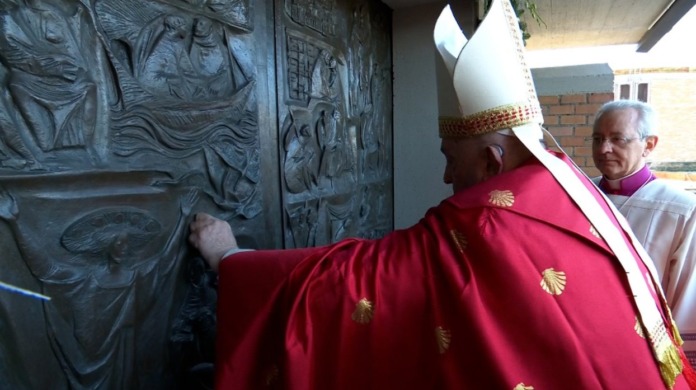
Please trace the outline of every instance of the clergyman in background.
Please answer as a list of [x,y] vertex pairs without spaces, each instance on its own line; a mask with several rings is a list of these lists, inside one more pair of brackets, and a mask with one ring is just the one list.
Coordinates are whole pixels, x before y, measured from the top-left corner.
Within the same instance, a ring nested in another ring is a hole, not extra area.
[[636,100],[618,100],[605,103],[596,114],[591,138],[594,163],[603,176],[592,179],[625,217],[634,233],[654,262],[667,301],[677,325],[685,342],[684,349],[692,364],[696,361],[696,236],[696,195],[665,179],[657,178],[648,166],[647,159],[658,143],[658,117],[652,105]]

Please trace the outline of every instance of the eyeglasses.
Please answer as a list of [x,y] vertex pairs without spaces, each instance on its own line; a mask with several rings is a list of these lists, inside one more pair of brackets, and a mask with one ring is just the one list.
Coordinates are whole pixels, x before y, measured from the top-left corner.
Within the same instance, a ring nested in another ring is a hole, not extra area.
[[630,143],[637,140],[642,140],[646,137],[636,137],[632,138],[612,136],[613,137],[604,137],[597,135],[595,135],[590,137],[586,137],[585,140],[587,142],[591,142],[593,146],[601,146],[607,141],[612,145],[616,147],[624,147]]

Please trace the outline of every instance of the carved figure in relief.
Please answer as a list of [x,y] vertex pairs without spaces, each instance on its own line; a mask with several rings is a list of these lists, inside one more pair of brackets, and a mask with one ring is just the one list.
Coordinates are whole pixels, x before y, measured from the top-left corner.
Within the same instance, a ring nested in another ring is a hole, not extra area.
[[[209,13],[216,16],[221,20],[230,25],[245,30],[251,29],[249,18],[249,0],[180,0],[183,2],[193,6],[195,11],[203,13]],[[175,0],[172,4],[176,4]]]
[[323,109],[317,122],[317,131],[319,143],[322,151],[320,167],[319,173],[321,178],[328,179],[331,186],[334,187],[334,180],[341,176],[344,172],[350,170],[352,167],[350,152],[347,148],[341,114],[336,108],[329,114]]
[[322,49],[315,63],[311,79],[311,96],[317,98],[322,98],[332,100],[336,98],[339,94],[338,71],[339,60],[327,50]]
[[384,102],[384,87],[387,83],[385,72],[376,64],[374,64],[372,73],[370,92],[372,105],[371,110],[362,112],[360,116],[358,132],[359,132],[360,150],[361,158],[363,162],[362,167],[362,174],[369,176],[377,176],[388,173],[388,156],[387,143],[385,140],[385,133],[390,126],[390,120],[383,112]]
[[389,231],[391,226],[388,203],[389,193],[384,184],[377,184],[363,187],[360,192],[358,215],[359,230],[362,238],[377,238],[381,237]]
[[183,17],[176,15],[166,15],[152,21],[149,26],[143,28],[137,42],[137,60],[135,77],[160,90],[168,90],[170,95],[180,98],[186,98],[191,95],[185,74],[193,74],[193,68],[186,53],[186,41],[189,30]]
[[309,126],[303,125],[293,136],[288,146],[286,166],[288,188],[293,192],[298,193],[311,188],[317,184],[317,174],[314,168],[318,159],[315,149],[312,145],[313,139]]
[[96,117],[96,85],[89,71],[90,65],[82,53],[88,49],[89,30],[86,21],[86,12],[80,4],[59,6],[36,0],[27,0],[25,5],[19,4],[0,14],[0,60],[8,70],[8,87],[12,100],[40,148],[45,151],[74,147],[92,146]]
[[206,0],[205,4],[207,8],[214,12],[219,13],[225,14],[230,13],[239,17],[243,15],[246,17],[248,6],[244,0]]
[[5,96],[0,96],[0,167],[6,167],[16,169],[21,169],[27,166],[30,166],[35,168],[39,166],[36,161],[32,153],[28,148],[21,136],[16,123],[10,119],[8,107],[5,101]]
[[312,204],[309,202],[305,202],[304,204],[288,211],[290,227],[295,247],[307,247],[315,245],[317,241],[317,232],[319,216],[319,211],[317,206]]
[[373,59],[371,37],[371,26],[369,10],[369,6],[366,2],[362,2],[353,12],[353,24],[351,33],[349,50],[352,76],[352,84],[350,97],[353,110],[357,113],[364,111],[372,111],[371,105],[370,86]]
[[207,100],[211,98],[230,97],[248,82],[226,43],[225,34],[219,25],[204,17],[192,18],[186,15],[166,14],[155,18],[140,30],[135,41],[130,43],[134,47],[136,62],[133,75],[150,90],[164,92],[173,97],[184,100]]
[[370,187],[364,186],[360,192],[360,199],[359,203],[358,216],[361,230],[364,230],[364,228],[368,227],[371,222],[371,217],[373,218],[374,215],[371,211],[372,207],[371,206],[372,202],[371,196]]
[[11,193],[0,188],[0,219],[4,219],[12,229],[21,254],[33,275],[42,282],[42,292],[52,298],[44,307],[49,342],[71,388],[125,388],[129,384],[147,382],[143,377],[162,375],[161,372],[147,372],[154,367],[161,370],[158,360],[162,358],[166,340],[152,340],[148,328],[154,320],[166,319],[169,313],[163,313],[156,303],[159,291],[168,291],[175,281],[173,270],[183,246],[180,240],[186,226],[186,220],[198,198],[198,192],[193,190],[181,200],[178,220],[164,247],[147,251],[146,246],[153,238],[162,234],[162,226],[145,211],[129,207],[97,210],[80,218],[66,229],[61,239],[65,252],[53,251],[49,256],[20,219],[20,203]]
[[300,25],[314,30],[325,36],[332,36],[336,35],[336,26],[334,14],[336,7],[336,0],[285,0],[286,11],[293,21]]
[[373,105],[374,108],[371,114],[373,118],[371,122],[372,130],[372,134],[370,135],[373,139],[371,143],[373,147],[370,151],[372,155],[366,158],[373,161],[366,161],[366,164],[373,165],[379,174],[388,174],[389,155],[390,155],[385,139],[387,129],[391,129],[391,124],[390,117],[386,115],[385,107],[388,107],[385,102],[386,86],[390,85],[389,79],[391,75],[390,71],[382,68],[377,64],[375,64],[373,73],[371,90]]
[[375,119],[372,112],[365,112],[360,117],[360,126],[359,130],[360,144],[362,148],[361,155],[362,153],[363,167],[362,165],[363,174],[375,174],[379,167],[379,159],[380,147],[378,130],[375,126]]
[[298,123],[290,112],[289,119],[291,122],[286,132],[284,145],[286,152],[284,164],[284,177],[288,191],[292,193],[299,193],[307,191],[313,188],[317,185],[317,179],[319,171],[320,157],[316,140],[310,126],[304,123]]
[[326,205],[329,218],[330,227],[329,238],[331,243],[337,242],[352,235],[353,225],[353,220],[352,215],[353,209],[353,205],[351,201],[335,203],[327,203]]
[[[194,26],[192,42],[189,51],[189,57],[194,70],[198,77],[201,84],[208,86],[207,96],[227,96],[233,92],[234,85],[234,79],[230,77],[229,71],[230,65],[226,60],[228,57],[227,49],[220,37],[215,30],[214,26],[210,20],[203,18],[197,18],[194,22]],[[198,93],[194,93],[194,98],[197,94]]]

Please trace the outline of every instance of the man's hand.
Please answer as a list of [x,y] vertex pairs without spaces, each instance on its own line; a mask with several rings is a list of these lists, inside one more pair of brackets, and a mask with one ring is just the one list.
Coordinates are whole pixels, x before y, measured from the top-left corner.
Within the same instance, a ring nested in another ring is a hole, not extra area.
[[235,237],[230,226],[227,222],[205,213],[198,213],[194,215],[194,219],[190,224],[190,230],[189,241],[200,253],[213,270],[217,272],[219,264],[224,254],[229,251],[238,247]]

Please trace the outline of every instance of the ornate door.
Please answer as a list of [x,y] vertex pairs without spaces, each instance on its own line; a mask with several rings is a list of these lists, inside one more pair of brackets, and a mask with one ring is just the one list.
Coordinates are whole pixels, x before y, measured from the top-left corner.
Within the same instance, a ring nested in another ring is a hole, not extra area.
[[230,221],[242,246],[257,248],[301,247],[324,244],[348,237],[379,237],[392,229],[391,55],[389,10],[379,2],[283,0],[268,2],[249,0],[0,0],[0,281],[51,297],[43,300],[0,289],[0,382],[14,388],[203,388],[211,384],[217,279],[186,241],[191,214],[204,211]]

